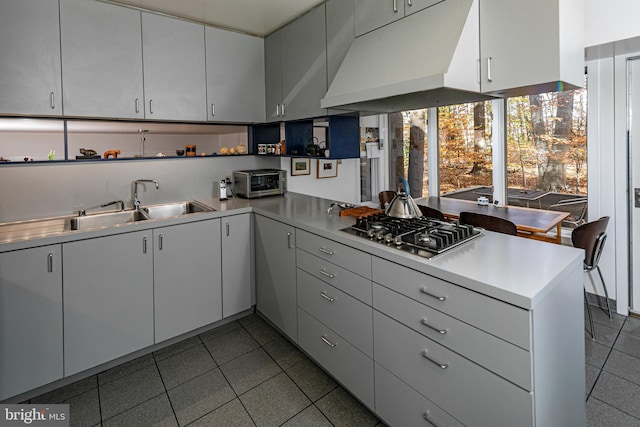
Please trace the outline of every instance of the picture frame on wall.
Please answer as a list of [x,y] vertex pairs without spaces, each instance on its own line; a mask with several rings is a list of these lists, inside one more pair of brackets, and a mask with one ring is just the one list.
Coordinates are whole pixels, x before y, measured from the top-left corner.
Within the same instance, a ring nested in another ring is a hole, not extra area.
[[332,160],[318,159],[317,168],[317,178],[319,179],[326,178],[330,178],[337,177],[338,172],[337,169],[338,165],[336,160]]
[[310,158],[291,158],[291,176],[310,175]]

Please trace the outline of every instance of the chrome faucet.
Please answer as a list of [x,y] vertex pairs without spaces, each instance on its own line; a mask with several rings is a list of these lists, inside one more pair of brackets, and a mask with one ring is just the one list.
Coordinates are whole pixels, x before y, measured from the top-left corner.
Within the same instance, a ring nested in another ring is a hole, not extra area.
[[139,179],[141,180],[136,180],[134,183],[134,188],[133,203],[134,209],[138,210],[140,205],[140,201],[138,198],[138,184],[141,183],[153,183],[155,184],[155,188],[158,189],[159,185],[158,181],[154,180],[146,179]]
[[90,209],[101,208],[107,207],[113,205],[120,204],[120,211],[124,211],[125,207],[124,201],[120,200],[116,200],[118,201],[113,201],[109,202],[99,205],[86,208],[79,211],[78,212],[78,216],[84,216],[86,215],[86,211]]

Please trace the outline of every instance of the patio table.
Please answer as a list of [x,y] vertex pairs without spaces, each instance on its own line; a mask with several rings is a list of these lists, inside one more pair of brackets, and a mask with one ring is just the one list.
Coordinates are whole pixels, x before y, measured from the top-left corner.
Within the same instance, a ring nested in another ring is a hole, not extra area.
[[[545,190],[512,188],[507,188],[507,195],[508,199],[518,200],[525,201],[528,209],[530,206],[530,202],[534,201],[538,201],[540,209],[542,207],[541,202],[542,198],[550,192]],[[474,193],[485,196],[493,196],[493,187],[485,187],[474,190]]]

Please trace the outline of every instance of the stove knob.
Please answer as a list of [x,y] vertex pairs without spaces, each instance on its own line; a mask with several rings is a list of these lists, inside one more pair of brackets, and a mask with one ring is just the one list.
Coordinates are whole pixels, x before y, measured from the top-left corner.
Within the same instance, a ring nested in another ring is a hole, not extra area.
[[395,236],[393,240],[394,240],[395,245],[400,246],[404,243],[403,242],[401,236]]
[[392,243],[394,239],[393,234],[390,232],[384,235],[384,239],[386,243]]
[[371,229],[367,230],[367,237],[372,238],[374,238],[376,233],[376,230],[374,229]]

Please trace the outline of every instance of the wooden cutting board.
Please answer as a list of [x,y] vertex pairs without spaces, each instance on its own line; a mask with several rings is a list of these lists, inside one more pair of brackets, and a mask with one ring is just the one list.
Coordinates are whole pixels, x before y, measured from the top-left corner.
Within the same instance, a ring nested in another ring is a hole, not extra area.
[[357,207],[345,209],[340,211],[338,216],[351,216],[359,218],[375,214],[383,213],[382,210],[369,207],[365,206],[360,206],[362,207]]

